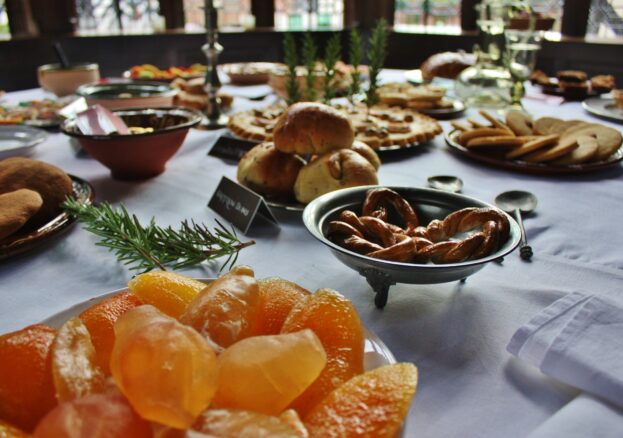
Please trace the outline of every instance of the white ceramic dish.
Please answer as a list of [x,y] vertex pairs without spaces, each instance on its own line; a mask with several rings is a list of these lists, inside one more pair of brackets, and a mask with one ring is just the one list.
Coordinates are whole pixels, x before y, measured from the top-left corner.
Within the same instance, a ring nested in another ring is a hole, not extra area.
[[31,154],[35,146],[47,139],[48,135],[45,131],[38,129],[25,126],[13,125],[0,126],[0,159],[7,158],[13,156],[27,156]]

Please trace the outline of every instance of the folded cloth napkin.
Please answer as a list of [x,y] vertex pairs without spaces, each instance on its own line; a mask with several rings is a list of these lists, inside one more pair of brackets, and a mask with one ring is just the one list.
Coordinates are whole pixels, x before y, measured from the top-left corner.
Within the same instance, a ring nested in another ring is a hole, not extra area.
[[567,384],[603,398],[623,408],[623,303],[608,297],[572,293],[558,300],[535,316],[532,320],[516,332],[507,347],[508,351],[523,360],[536,366],[545,374]]
[[595,398],[585,393],[582,393],[562,408],[528,435],[528,438],[550,438],[554,437],[575,438],[620,438],[623,430],[623,411],[609,404]]

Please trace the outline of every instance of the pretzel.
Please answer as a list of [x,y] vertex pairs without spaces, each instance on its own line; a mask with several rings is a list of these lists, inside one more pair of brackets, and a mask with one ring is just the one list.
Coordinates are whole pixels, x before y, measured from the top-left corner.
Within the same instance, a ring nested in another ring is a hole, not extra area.
[[363,238],[363,234],[357,229],[349,224],[345,222],[339,221],[331,221],[328,225],[328,230],[330,235],[338,234],[347,236],[354,235],[358,237]]
[[367,256],[380,259],[399,262],[408,262],[412,261],[415,255],[416,251],[415,243],[412,238],[405,236],[407,238],[389,247],[366,254]]
[[474,252],[471,256],[471,258],[476,259],[484,257],[491,253],[498,248],[499,244],[500,237],[499,228],[496,221],[488,221],[483,224],[482,229],[484,236],[484,240],[480,246]]
[[383,249],[383,247],[367,240],[356,236],[350,236],[339,242],[335,241],[339,245],[358,253],[363,254],[368,254],[373,252],[378,251]]
[[385,203],[390,203],[401,216],[405,224],[407,231],[415,229],[419,224],[419,219],[416,213],[410,204],[406,200],[393,190],[386,188],[381,188],[377,189],[372,189],[368,191],[363,205],[362,212],[364,216],[372,215],[372,213],[380,208],[383,208]]
[[435,219],[430,222],[426,228],[427,236],[428,234],[430,241],[437,242],[448,239],[443,229],[444,221],[439,220]]
[[373,216],[363,216],[359,218],[366,230],[365,235],[372,238],[372,240],[377,241],[385,247],[391,246],[396,243],[396,239],[393,233],[387,225],[387,223]]
[[349,210],[345,210],[341,212],[339,217],[340,221],[344,222],[350,225],[356,229],[363,234],[365,231],[365,226],[361,222],[358,217],[353,211]]
[[478,232],[460,241],[457,241],[457,245],[444,254],[439,257],[436,262],[439,263],[455,263],[464,261],[470,258],[473,253],[479,248],[485,239],[484,233]]

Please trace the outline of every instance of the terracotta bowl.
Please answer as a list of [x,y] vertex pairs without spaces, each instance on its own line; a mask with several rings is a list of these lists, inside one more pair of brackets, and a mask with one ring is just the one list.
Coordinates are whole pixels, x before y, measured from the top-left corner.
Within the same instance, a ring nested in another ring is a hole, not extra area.
[[196,110],[170,107],[163,108],[138,108],[112,111],[117,115],[121,117],[129,127],[154,128],[153,132],[137,134],[122,135],[112,134],[107,136],[82,134],[77,127],[74,119],[68,119],[61,126],[62,132],[77,139],[83,148],[94,158],[110,169],[113,178],[125,180],[139,180],[154,177],[164,172],[166,163],[177,151],[181,146],[190,128],[198,124],[202,118],[202,114]]
[[85,98],[89,106],[97,104],[111,110],[133,108],[148,108],[173,106],[173,100],[178,91],[165,83],[141,81],[117,81],[111,82],[86,84],[78,88],[76,94]]
[[67,68],[63,68],[60,64],[49,64],[43,65],[38,68],[38,80],[39,84],[42,88],[51,92],[60,97],[74,94],[81,85],[98,81],[100,78],[99,66],[95,63],[81,63],[79,64],[70,64]]

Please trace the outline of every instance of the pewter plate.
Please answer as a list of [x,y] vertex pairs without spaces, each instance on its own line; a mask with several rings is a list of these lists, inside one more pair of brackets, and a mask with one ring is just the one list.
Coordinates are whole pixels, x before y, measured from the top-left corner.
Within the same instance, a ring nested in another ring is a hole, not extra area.
[[612,98],[592,97],[583,101],[582,104],[583,108],[588,112],[594,115],[619,122],[623,122],[623,109],[616,106]]
[[27,156],[32,153],[35,146],[47,139],[48,135],[45,131],[38,129],[25,126],[15,125],[9,125],[5,126],[0,126],[0,159],[7,158],[13,156]]
[[[439,264],[423,264],[394,262],[368,257],[338,246],[325,237],[329,222],[336,219],[342,210],[350,209],[359,215],[367,190],[381,186],[363,186],[340,190],[323,195],[310,203],[303,212],[303,221],[310,233],[329,248],[334,255],[344,264],[364,276],[378,293],[377,282],[387,286],[397,283],[420,284],[434,284],[461,280],[483,268],[487,263],[497,260],[513,251],[518,246],[520,239],[520,229],[514,219],[505,213],[510,222],[510,236],[498,251],[484,258],[459,263]],[[434,219],[442,219],[451,212],[469,207],[478,207],[497,208],[491,204],[463,195],[433,189],[406,187],[388,187],[400,194],[413,206],[424,225]],[[377,306],[384,307],[383,299],[377,300]]]

